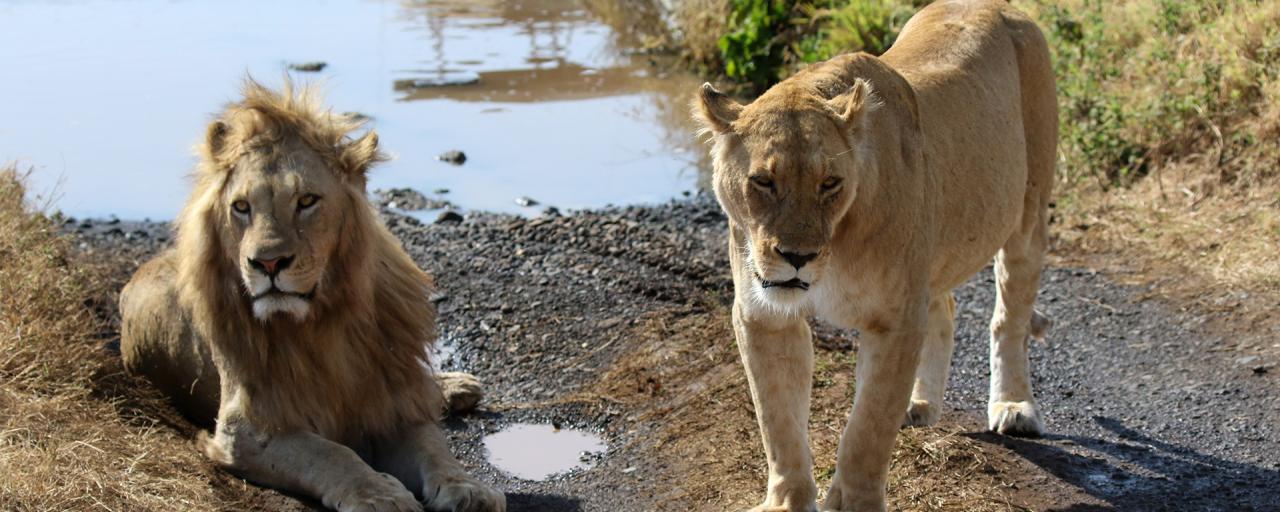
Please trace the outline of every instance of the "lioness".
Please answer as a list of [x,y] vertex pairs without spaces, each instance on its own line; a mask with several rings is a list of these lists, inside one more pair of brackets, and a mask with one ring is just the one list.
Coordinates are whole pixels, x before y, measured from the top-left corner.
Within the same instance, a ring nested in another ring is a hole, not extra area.
[[[176,246],[141,267],[121,293],[122,351],[127,369],[148,376],[191,416],[217,417],[215,434],[201,444],[212,461],[259,483],[316,497],[326,506],[342,511],[403,511],[430,510],[505,511],[505,496],[465,473],[451,453],[437,423],[445,398],[429,367],[426,349],[434,339],[435,310],[428,297],[433,285],[379,220],[366,198],[366,174],[371,165],[383,159],[373,130],[354,140],[350,135],[359,125],[322,109],[315,94],[306,88],[296,94],[288,82],[279,94],[247,79],[241,102],[230,105],[210,124],[199,154],[194,190],[176,225]],[[479,384],[467,375],[443,376],[453,395],[477,395]]]
[[1057,136],[1056,95],[1048,48],[1041,32],[1026,16],[999,0],[959,0],[935,2],[910,19],[893,47],[880,58],[861,53],[840,56],[797,73],[744,107],[705,84],[693,109],[713,141],[714,191],[729,220],[730,257],[735,287],[733,321],[766,450],[769,471],[767,494],[759,510],[814,511],[817,495],[807,434],[813,351],[807,316],[813,315],[861,333],[853,409],[838,448],[836,470],[822,510],[884,510],[886,476],[898,426],[934,423],[940,416],[953,346],[954,289],[994,258],[998,298],[991,326],[990,429],[1006,434],[1038,434],[1042,427],[1029,382],[1028,335],[1040,335],[1046,321],[1033,311],[1044,251]]

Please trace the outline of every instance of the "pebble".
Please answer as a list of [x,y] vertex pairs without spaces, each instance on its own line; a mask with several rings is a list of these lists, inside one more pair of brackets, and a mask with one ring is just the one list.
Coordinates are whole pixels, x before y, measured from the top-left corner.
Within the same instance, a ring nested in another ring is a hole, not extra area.
[[437,156],[437,160],[456,165],[461,165],[465,163],[467,159],[467,157],[465,153],[459,150],[449,150]]
[[460,223],[464,220],[463,216],[457,212],[452,210],[445,210],[439,214],[435,221],[435,224]]
[[327,63],[322,61],[310,61],[308,62],[300,62],[287,64],[290,70],[302,72],[321,72],[327,65]]

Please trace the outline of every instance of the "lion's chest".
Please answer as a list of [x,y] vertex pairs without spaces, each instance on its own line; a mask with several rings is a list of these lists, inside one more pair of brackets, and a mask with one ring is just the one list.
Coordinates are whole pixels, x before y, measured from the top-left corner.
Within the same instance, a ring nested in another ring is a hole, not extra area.
[[274,417],[281,427],[305,429],[335,440],[345,440],[391,432],[404,423],[421,421],[430,415],[429,375],[410,353],[402,356],[410,361],[389,362],[398,356],[386,347],[349,340],[336,340],[321,350],[306,350],[298,344],[277,344],[269,357],[267,371],[259,374],[268,377],[257,380],[249,386],[255,416]]

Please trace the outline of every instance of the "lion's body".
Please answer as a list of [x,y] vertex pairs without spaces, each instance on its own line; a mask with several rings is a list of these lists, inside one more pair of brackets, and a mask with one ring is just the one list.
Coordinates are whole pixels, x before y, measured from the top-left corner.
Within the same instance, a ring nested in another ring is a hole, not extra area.
[[502,510],[502,496],[467,476],[452,458],[436,424],[445,400],[428,364],[427,349],[434,340],[435,309],[429,298],[433,285],[379,220],[365,197],[365,170],[380,158],[373,133],[354,141],[347,134],[357,126],[323,110],[308,91],[275,93],[250,81],[243,101],[230,107],[211,126],[191,198],[178,222],[176,246],[142,267],[121,294],[122,352],[128,369],[146,375],[190,417],[202,422],[217,418],[216,431],[204,448],[213,461],[262,483],[308,494],[339,510],[420,509],[414,491],[435,507]]
[[884,508],[884,483],[894,436],[906,410],[907,424],[930,424],[938,419],[952,353],[954,304],[951,291],[995,258],[998,302],[992,325],[991,429],[1004,433],[1039,434],[1040,423],[1031,392],[1026,350],[1028,335],[1043,333],[1044,321],[1032,310],[1044,251],[1057,138],[1056,94],[1047,45],[1035,24],[1003,1],[960,0],[935,2],[910,20],[892,49],[879,58],[864,54],[844,55],[801,71],[744,107],[705,87],[699,109],[715,140],[716,193],[730,220],[730,243],[736,294],[734,321],[769,459],[770,485],[762,510],[810,510],[816,497],[806,430],[812,351],[807,315],[861,331],[855,408],[839,448],[837,470],[823,510],[879,510]]

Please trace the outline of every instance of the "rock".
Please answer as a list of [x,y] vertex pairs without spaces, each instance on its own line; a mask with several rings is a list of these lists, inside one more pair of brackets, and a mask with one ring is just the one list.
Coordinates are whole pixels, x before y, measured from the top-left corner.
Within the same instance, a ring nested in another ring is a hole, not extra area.
[[1256,375],[1261,375],[1265,374],[1270,370],[1270,366],[1266,365],[1259,365],[1252,368],[1252,372]]
[[327,63],[322,61],[309,61],[307,62],[288,63],[288,67],[290,70],[302,72],[321,72],[327,65]]
[[411,79],[396,80],[392,86],[397,90],[403,90],[424,89],[442,87],[472,85],[480,82],[480,75],[476,72],[462,71],[456,72],[443,73],[433,76]]
[[559,209],[553,206],[549,206],[542,211],[542,215],[549,217],[558,217],[562,215]]
[[374,118],[371,116],[363,113],[357,112],[345,112],[341,114],[341,115],[353,121],[363,122],[371,120]]
[[441,212],[435,221],[435,224],[460,223],[464,220],[463,216],[457,212],[452,210],[446,210]]
[[539,202],[533,199],[526,196],[522,196],[515,200],[516,204],[523,207],[528,207],[535,206],[539,204]]
[[467,157],[465,153],[459,150],[449,150],[437,156],[438,160],[455,165],[461,165],[465,163],[467,159]]
[[407,211],[433,210],[435,209],[452,208],[454,205],[448,201],[440,199],[429,198],[413,189],[405,188],[385,189],[374,190],[373,199],[375,203],[390,209],[397,209]]

